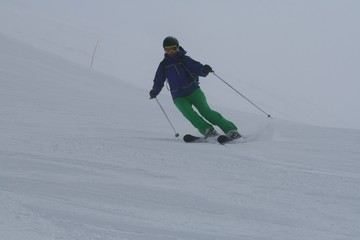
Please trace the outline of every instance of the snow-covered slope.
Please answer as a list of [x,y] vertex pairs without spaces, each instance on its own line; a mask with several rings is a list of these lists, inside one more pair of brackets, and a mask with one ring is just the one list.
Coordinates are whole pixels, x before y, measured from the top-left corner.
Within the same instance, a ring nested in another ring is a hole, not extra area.
[[[0,34],[0,239],[32,240],[71,239],[207,239],[287,239],[360,239],[360,132],[356,130],[346,130],[314,127],[277,120],[269,120],[262,116],[253,115],[223,108],[218,109],[239,125],[241,132],[251,136],[248,142],[229,144],[224,146],[214,143],[187,144],[174,137],[171,129],[156,103],[148,99],[147,92],[125,82],[73,63],[30,46]],[[166,96],[159,96],[160,100],[180,133],[195,132],[182,118]]]

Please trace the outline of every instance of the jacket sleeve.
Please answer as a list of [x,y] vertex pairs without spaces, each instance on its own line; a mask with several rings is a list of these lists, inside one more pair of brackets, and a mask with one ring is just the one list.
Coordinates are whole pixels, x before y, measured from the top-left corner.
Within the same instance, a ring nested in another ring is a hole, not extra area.
[[190,70],[193,73],[199,76],[205,77],[209,74],[207,73],[206,75],[203,71],[203,64],[199,63],[201,62],[195,61],[195,60],[188,56],[184,56],[184,61],[186,65]]
[[159,65],[156,72],[155,77],[153,81],[153,85],[152,89],[156,91],[156,92],[158,95],[164,86],[164,83],[166,79],[166,77],[164,65],[163,60]]

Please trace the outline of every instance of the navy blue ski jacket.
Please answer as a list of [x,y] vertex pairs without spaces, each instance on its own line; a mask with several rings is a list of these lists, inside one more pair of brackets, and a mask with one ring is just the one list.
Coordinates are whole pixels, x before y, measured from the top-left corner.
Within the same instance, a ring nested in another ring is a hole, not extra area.
[[164,86],[165,81],[168,80],[169,85],[171,94],[173,99],[190,95],[194,91],[199,88],[199,76],[206,77],[208,74],[203,73],[203,64],[194,60],[190,57],[186,55],[186,51],[179,45],[179,51],[175,59],[171,57],[164,53],[164,59],[159,65],[155,75],[153,87],[152,89],[155,90],[158,95]]

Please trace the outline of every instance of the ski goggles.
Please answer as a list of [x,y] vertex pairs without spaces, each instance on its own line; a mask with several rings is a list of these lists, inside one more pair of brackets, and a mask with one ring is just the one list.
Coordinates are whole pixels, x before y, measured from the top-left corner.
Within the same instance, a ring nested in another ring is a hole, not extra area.
[[173,46],[168,46],[164,47],[164,49],[165,53],[172,54],[172,53],[176,53],[178,51],[179,47],[176,45],[171,45]]

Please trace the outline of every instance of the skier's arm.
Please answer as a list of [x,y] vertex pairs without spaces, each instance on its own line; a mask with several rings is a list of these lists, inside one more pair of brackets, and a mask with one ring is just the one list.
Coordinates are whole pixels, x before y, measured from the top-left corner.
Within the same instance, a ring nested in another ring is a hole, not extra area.
[[153,85],[152,89],[153,91],[156,95],[160,93],[160,92],[164,86],[164,83],[166,79],[166,76],[164,67],[164,63],[162,61],[159,65],[155,75],[155,77],[153,81],[154,82]]
[[[190,71],[195,74],[199,76],[206,77],[212,70],[210,66],[201,64],[200,62],[196,61],[190,57],[189,56],[185,56],[184,59],[185,63],[188,68],[190,68]],[[208,68],[209,67],[210,67],[211,71],[210,72]],[[207,66],[208,66],[208,67],[204,67]]]

